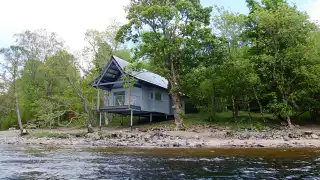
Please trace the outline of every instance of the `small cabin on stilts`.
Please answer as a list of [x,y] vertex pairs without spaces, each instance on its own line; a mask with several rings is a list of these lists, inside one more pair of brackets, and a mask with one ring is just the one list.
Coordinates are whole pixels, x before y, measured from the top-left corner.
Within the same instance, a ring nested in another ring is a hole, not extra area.
[[[122,59],[115,56],[112,56],[108,64],[104,67],[103,71],[90,85],[93,87],[98,89],[98,96],[97,109],[100,113],[100,127],[101,125],[101,112],[113,113],[123,115],[130,115],[131,119],[131,128],[133,125],[133,116],[142,116],[149,117],[151,122],[153,116],[161,116],[165,117],[173,115],[173,108],[174,108],[172,99],[168,91],[168,81],[164,77],[146,70],[142,70],[138,72],[131,71],[127,68],[130,63]],[[100,89],[109,91],[108,106],[100,106]],[[125,83],[124,80],[123,75],[128,75],[135,79],[135,83],[128,88],[123,87]],[[184,102],[182,98],[182,107],[184,110]]]

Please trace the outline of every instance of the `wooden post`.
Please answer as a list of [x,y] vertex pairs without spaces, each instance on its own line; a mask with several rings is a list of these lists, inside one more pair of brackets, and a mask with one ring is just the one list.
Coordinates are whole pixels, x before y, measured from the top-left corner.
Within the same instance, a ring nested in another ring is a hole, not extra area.
[[99,127],[101,132],[102,128],[102,121],[101,123],[102,119],[101,112],[99,112]]
[[97,95],[97,110],[99,110],[100,102],[100,90],[98,86],[97,85],[98,90]]
[[133,121],[133,110],[131,108],[131,118],[130,116],[131,124],[131,129],[132,131]]
[[150,125],[152,122],[152,113],[150,113]]
[[129,89],[129,107],[131,104],[131,86]]

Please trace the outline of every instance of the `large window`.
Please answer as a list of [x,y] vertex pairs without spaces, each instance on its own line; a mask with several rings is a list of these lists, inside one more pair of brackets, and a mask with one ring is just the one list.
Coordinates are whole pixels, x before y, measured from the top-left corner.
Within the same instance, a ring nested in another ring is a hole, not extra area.
[[121,91],[117,92],[114,92],[114,105],[118,106],[120,105],[124,105],[125,103],[125,91]]
[[162,101],[162,96],[161,92],[157,92],[156,90],[155,95],[155,100],[160,101]]

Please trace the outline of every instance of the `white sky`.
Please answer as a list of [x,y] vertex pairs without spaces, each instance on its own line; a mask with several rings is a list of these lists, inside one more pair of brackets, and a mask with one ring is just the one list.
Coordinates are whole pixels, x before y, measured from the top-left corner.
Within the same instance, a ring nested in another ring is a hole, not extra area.
[[307,12],[312,20],[317,20],[320,24],[320,0],[312,0],[311,3],[306,4],[304,8]]
[[[84,34],[87,29],[97,29],[102,30],[107,27],[108,23],[113,19],[123,23],[126,23],[124,6],[128,4],[130,0],[1,0],[0,7],[0,48],[10,46],[13,42],[12,38],[13,34],[20,32],[27,29],[33,30],[42,28],[52,32],[56,32],[66,41],[66,45],[72,50],[81,50],[84,45]],[[316,20],[320,20],[320,0],[297,0],[302,7],[298,7],[308,12],[312,19]]]
[[126,20],[124,6],[128,4],[130,0],[2,0],[0,4],[0,48],[10,46],[13,42],[12,35],[27,29],[33,30],[38,29],[46,29],[51,32],[55,32],[65,40],[67,46],[73,50],[79,50],[83,48],[84,44],[84,34],[87,29],[97,29],[101,30],[105,29],[111,20],[116,20],[125,24]]

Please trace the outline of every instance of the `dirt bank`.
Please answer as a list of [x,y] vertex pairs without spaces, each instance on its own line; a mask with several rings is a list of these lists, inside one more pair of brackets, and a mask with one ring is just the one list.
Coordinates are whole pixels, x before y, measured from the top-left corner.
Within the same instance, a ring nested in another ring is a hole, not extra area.
[[[30,130],[30,136],[18,136],[19,131],[15,130],[9,131],[0,131],[0,144],[34,145],[74,146],[93,147],[112,147],[116,146],[141,147],[159,147],[163,148],[168,147],[244,147],[320,147],[320,128],[271,129],[267,129],[263,131],[259,131],[247,129],[234,131],[228,128],[214,127],[199,127],[186,131],[170,131],[163,129],[155,129],[146,131],[145,129],[136,129],[132,130],[124,128],[107,128],[91,134],[85,134],[85,130],[55,129],[57,130]],[[54,133],[61,133],[65,135],[61,137],[40,137],[35,135],[43,132]]]

